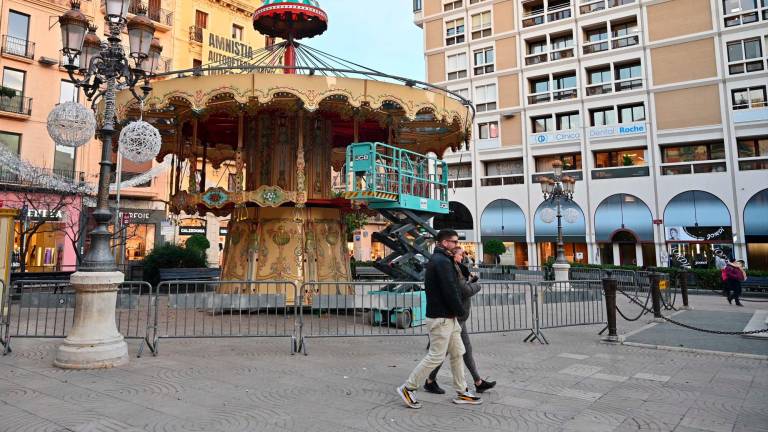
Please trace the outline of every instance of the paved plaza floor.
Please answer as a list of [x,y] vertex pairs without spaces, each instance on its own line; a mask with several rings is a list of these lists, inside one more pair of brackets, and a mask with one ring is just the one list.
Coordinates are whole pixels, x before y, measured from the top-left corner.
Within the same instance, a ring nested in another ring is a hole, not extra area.
[[[0,358],[0,432],[221,431],[587,431],[768,431],[768,360],[689,352],[680,352],[602,343],[597,335],[602,325],[545,330],[549,345],[523,343],[524,332],[471,336],[480,373],[498,381],[497,387],[483,395],[485,403],[479,406],[452,405],[449,395],[417,394],[425,406],[420,410],[406,409],[394,391],[425,353],[425,336],[324,339],[308,340],[309,355],[290,355],[289,339],[205,339],[161,340],[159,356],[132,357],[130,365],[112,370],[68,371],[52,368],[53,353],[60,340],[44,339],[14,339],[12,354]],[[691,297],[697,310],[737,311],[716,297]],[[638,329],[651,321],[645,317],[634,323],[620,322],[621,334]],[[450,386],[449,370],[446,366],[439,377],[444,389]],[[130,341],[131,355],[135,355],[139,343]],[[751,305],[737,312],[751,312]],[[638,311],[624,304],[630,313]]]

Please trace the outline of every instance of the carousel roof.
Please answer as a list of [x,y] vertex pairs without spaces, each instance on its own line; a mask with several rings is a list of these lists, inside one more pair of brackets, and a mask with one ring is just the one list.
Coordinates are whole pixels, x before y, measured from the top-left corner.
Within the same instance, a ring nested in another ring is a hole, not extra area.
[[263,5],[254,12],[253,19],[254,29],[263,34],[288,40],[310,38],[321,34],[327,30],[328,18],[326,14],[320,7],[318,2],[314,0],[265,0]]

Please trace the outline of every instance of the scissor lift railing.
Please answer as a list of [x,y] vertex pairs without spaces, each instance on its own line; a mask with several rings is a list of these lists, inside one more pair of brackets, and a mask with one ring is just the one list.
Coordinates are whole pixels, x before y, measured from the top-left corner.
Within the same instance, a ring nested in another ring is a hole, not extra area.
[[424,265],[431,256],[430,247],[436,233],[427,220],[437,214],[446,214],[449,210],[447,196],[448,169],[446,163],[439,159],[380,143],[356,143],[347,147],[346,158],[346,191],[344,195],[348,199],[366,202],[369,208],[377,210],[391,223],[385,229],[373,235],[374,240],[381,242],[393,252],[374,264],[376,268],[397,280],[420,281],[424,279]]

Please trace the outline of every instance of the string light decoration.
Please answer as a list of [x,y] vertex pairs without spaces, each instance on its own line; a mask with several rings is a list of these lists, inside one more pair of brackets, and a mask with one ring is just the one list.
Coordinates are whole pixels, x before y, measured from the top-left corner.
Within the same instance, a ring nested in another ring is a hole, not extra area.
[[[126,188],[135,186],[146,183],[161,173],[169,169],[172,161],[172,155],[166,155],[162,163],[139,175],[131,178],[131,179],[120,182],[120,188]],[[113,182],[110,186],[110,192],[113,192],[117,190],[117,184]]]
[[72,101],[68,101],[63,103],[57,104],[49,114],[47,120],[47,130],[50,136],[56,144],[74,148],[79,147],[87,143],[93,138],[96,128],[96,120],[93,112],[77,102]]
[[150,161],[156,157],[161,147],[162,141],[159,131],[152,125],[142,120],[138,120],[130,123],[122,129],[119,138],[119,148],[122,156],[134,162],[140,163]]
[[85,182],[78,181],[62,176],[57,175],[43,168],[36,167],[9,150],[4,146],[0,144],[0,166],[7,172],[15,176],[15,182],[46,190],[59,192],[65,194],[93,194],[97,191],[94,186]]

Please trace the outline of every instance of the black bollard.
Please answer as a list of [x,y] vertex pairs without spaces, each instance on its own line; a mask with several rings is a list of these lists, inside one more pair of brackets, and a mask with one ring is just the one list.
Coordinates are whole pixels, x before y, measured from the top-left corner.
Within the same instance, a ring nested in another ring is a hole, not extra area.
[[652,301],[652,306],[655,319],[662,319],[661,310],[661,294],[659,285],[660,281],[660,276],[656,273],[650,273],[649,276],[650,285]]
[[604,292],[607,317],[607,324],[608,334],[604,341],[609,342],[619,342],[617,331],[616,295],[617,293],[617,280],[612,278],[609,273],[608,277],[602,279],[602,284]]
[[687,274],[685,271],[679,272],[680,278],[679,280],[680,284],[681,295],[683,304],[682,309],[690,309],[689,303],[688,290],[688,281]]

